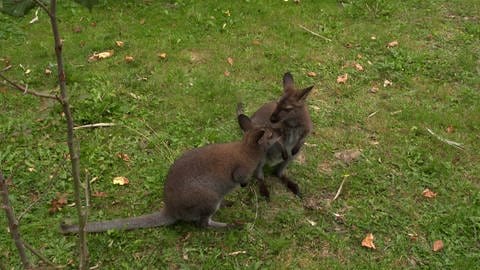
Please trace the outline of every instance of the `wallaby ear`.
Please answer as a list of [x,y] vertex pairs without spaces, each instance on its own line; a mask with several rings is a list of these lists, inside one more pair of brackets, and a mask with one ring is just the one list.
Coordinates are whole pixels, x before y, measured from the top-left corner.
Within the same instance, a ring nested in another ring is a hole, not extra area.
[[283,83],[284,91],[285,91],[289,90],[294,89],[294,80],[292,74],[290,72],[286,72],[283,77]]
[[313,85],[311,86],[301,90],[298,95],[298,100],[300,101],[304,101],[307,97],[308,95],[314,87]]
[[237,116],[237,120],[242,130],[246,132],[247,131],[253,129],[253,124],[250,118],[244,114],[240,114]]
[[254,141],[258,144],[264,144],[265,142],[265,137],[264,139],[266,131],[264,129],[260,129],[255,132],[253,138],[254,136]]

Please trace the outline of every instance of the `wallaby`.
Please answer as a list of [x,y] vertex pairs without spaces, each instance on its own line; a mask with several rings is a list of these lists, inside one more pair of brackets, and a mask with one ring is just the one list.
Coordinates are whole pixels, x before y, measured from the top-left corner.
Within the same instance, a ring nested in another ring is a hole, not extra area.
[[243,104],[238,104],[237,111],[237,119],[240,126],[244,132],[252,128],[252,122],[254,127],[265,126],[273,126],[281,131],[279,143],[274,144],[269,148],[265,159],[261,160],[256,169],[254,175],[258,182],[261,195],[269,199],[270,193],[265,183],[263,168],[265,164],[274,167],[274,173],[282,182],[285,186],[295,194],[300,196],[299,185],[285,175],[286,166],[296,157],[304,143],[306,136],[312,131],[312,122],[305,102],[308,95],[314,86],[299,90],[295,89],[293,75],[288,71],[283,77],[283,86],[284,90],[283,94],[278,101],[274,101],[267,103],[262,106],[249,118],[243,113]]
[[[200,227],[231,227],[236,225],[213,221],[212,218],[222,202],[225,195],[234,189],[237,185],[245,186],[260,161],[264,159],[268,149],[279,140],[278,132],[270,128],[253,126],[250,120],[247,118],[243,120],[247,130],[241,141],[221,144],[214,144],[187,151],[173,163],[169,170],[164,187],[164,208],[154,213],[136,217],[99,222],[86,223],[86,232],[100,232],[112,229],[130,230],[140,228],[146,228],[172,224],[179,220],[196,222]],[[79,229],[78,225],[68,225],[62,224],[61,229],[62,233],[77,233]]]

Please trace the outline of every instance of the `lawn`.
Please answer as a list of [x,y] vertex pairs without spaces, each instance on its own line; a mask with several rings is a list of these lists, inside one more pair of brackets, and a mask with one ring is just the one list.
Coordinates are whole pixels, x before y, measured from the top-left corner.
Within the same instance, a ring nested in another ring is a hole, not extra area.
[[[82,178],[91,182],[90,221],[144,214],[162,208],[163,184],[169,167],[184,150],[208,144],[238,140],[242,137],[235,116],[236,102],[244,102],[247,113],[253,113],[261,104],[278,98],[282,92],[282,74],[291,71],[299,87],[316,85],[307,103],[315,127],[298,160],[288,168],[288,174],[300,184],[303,197],[298,199],[273,177],[266,178],[271,192],[271,202],[261,198],[255,184],[236,190],[227,197],[235,202],[232,207],[219,210],[215,219],[226,222],[244,221],[244,229],[224,230],[202,229],[188,223],[179,223],[172,226],[127,232],[115,231],[89,235],[90,262],[100,269],[342,269],[475,269],[480,257],[480,2],[465,0],[423,0],[397,1],[375,0],[341,1],[192,1],[122,1],[102,0],[91,12],[71,1],[60,1],[58,9],[66,63],[67,81],[76,125],[115,123],[113,127],[77,129],[76,133],[81,153]],[[53,102],[21,94],[0,83],[0,167],[6,176],[13,176],[10,199],[20,220],[20,229],[24,239],[56,264],[76,267],[77,237],[59,234],[59,223],[76,218],[62,109]],[[34,9],[21,19],[0,14],[0,67],[13,65],[4,75],[37,91],[56,92],[55,61],[48,17],[40,11],[38,22],[29,24],[35,13]],[[6,217],[0,213],[0,264],[19,270],[20,261],[7,229]],[[113,57],[89,62],[90,55],[113,49]],[[362,247],[362,240],[372,232],[376,249]],[[114,185],[111,180],[118,176],[129,178],[129,185]],[[351,161],[337,157],[346,150],[354,154]],[[443,249],[433,251],[433,243],[439,239],[443,242]],[[425,188],[436,194],[431,199],[423,195]],[[349,74],[346,81],[336,82],[343,74]],[[446,140],[461,143],[461,148],[449,144]],[[53,207],[63,197],[68,203]]]

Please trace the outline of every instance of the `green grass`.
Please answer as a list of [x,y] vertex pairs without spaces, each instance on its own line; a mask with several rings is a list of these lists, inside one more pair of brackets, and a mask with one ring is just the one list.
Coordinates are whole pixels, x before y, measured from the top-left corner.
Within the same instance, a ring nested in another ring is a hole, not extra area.
[[[161,208],[163,184],[169,166],[184,150],[212,143],[237,140],[242,136],[235,120],[235,103],[243,100],[249,113],[262,104],[281,96],[281,74],[291,70],[299,86],[317,85],[308,101],[315,128],[304,148],[305,164],[293,163],[287,171],[301,186],[305,198],[298,200],[273,178],[266,179],[271,186],[272,200],[268,203],[259,197],[254,186],[236,191],[228,197],[235,201],[234,207],[220,210],[215,218],[221,221],[243,220],[248,224],[243,230],[204,230],[184,222],[165,228],[89,235],[90,263],[104,269],[158,269],[162,268],[253,269],[473,269],[480,260],[480,134],[480,4],[474,1],[460,0],[385,1],[379,0],[340,1],[226,1],[103,1],[90,12],[70,1],[60,1],[59,14],[69,88],[76,125],[115,121],[116,127],[77,130],[76,134],[81,150],[82,178],[96,178],[91,190],[106,192],[108,196],[92,198],[89,219],[95,220],[143,214]],[[65,126],[59,105],[11,91],[0,84],[0,165],[5,175],[14,174],[10,198],[17,214],[23,213],[35,198],[41,198],[22,217],[20,229],[25,240],[57,264],[70,265],[76,260],[76,237],[60,235],[57,228],[60,222],[76,216],[74,207],[67,206],[52,215],[48,210],[57,192],[68,194],[69,203],[73,201],[73,190],[68,171]],[[8,59],[13,67],[6,75],[37,90],[55,90],[56,78],[44,74],[45,67],[55,70],[51,36],[47,18],[41,13],[39,23],[28,24],[33,15],[31,11],[25,18],[13,18],[0,14],[0,58]],[[0,262],[18,269],[20,264],[14,245],[6,229],[6,219],[0,214]],[[333,154],[346,149],[363,149],[361,158],[349,166],[342,166]],[[93,52],[115,49],[113,58],[90,63],[86,60]],[[465,150],[459,150],[441,142],[427,132],[428,127],[443,138],[463,143]],[[361,241],[369,231],[375,235],[376,251],[361,247]],[[114,176],[128,176],[131,185],[122,187],[111,184]],[[444,242],[444,250],[432,252],[432,243],[439,238]],[[331,202],[345,174],[349,174],[338,199]],[[422,191],[428,187],[439,195],[433,199],[423,198]],[[345,73],[350,75],[346,84],[336,84],[336,77]],[[299,24],[332,40],[327,41],[301,29]],[[117,153],[127,153],[131,159],[129,165],[117,157]],[[366,69],[361,73],[351,66],[358,62]],[[385,45],[396,39],[399,45],[390,49]],[[115,40],[125,41],[124,48],[115,47]],[[125,55],[134,56],[135,62],[125,63]],[[384,79],[392,81],[394,85],[383,87]],[[380,90],[375,94],[368,91],[375,85]],[[447,126],[454,126],[454,133],[446,133]],[[156,55],[162,52],[168,53],[165,60]],[[235,59],[232,67],[227,63],[227,57]],[[306,75],[310,70],[318,74],[312,78]],[[27,76],[20,66],[31,71]],[[237,251],[246,251],[237,255],[228,255]]]

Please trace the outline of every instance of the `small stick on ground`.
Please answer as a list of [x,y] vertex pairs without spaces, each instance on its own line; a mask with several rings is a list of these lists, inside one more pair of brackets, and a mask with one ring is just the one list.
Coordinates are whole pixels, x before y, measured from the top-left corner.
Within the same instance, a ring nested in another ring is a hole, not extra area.
[[464,146],[460,143],[446,139],[434,133],[431,129],[427,128],[425,129],[432,135],[442,142],[443,142],[454,147],[458,149],[464,150]]
[[339,196],[341,192],[345,181],[349,175],[344,175],[344,177],[338,189],[336,194],[333,199],[332,199],[330,203],[333,203]]
[[331,42],[332,40],[311,30],[300,24],[299,23],[299,27],[315,36],[319,37],[327,41]]
[[86,128],[90,128],[105,127],[109,127],[117,125],[114,123],[97,123],[95,124],[90,124],[79,126],[74,127],[73,129],[76,130]]
[[20,234],[18,228],[18,222],[15,217],[13,210],[10,204],[9,199],[8,187],[2,172],[0,170],[0,193],[3,202],[2,206],[5,210],[11,235],[18,250],[21,261],[24,269],[30,269],[30,263],[26,254],[25,247],[21,239]]

